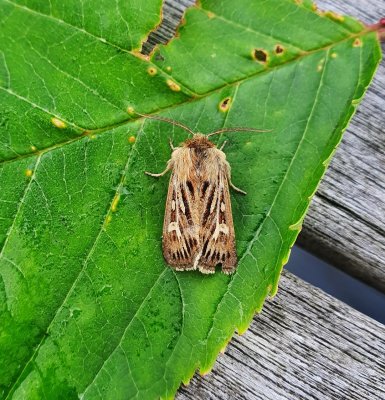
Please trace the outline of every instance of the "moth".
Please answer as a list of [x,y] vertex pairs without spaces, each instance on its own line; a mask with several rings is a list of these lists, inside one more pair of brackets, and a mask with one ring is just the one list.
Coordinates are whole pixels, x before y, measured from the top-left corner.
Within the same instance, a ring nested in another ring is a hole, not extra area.
[[148,175],[159,178],[171,171],[165,210],[162,241],[163,256],[168,265],[178,271],[185,271],[198,270],[205,274],[213,274],[217,265],[221,264],[224,274],[230,274],[235,271],[237,264],[235,237],[229,187],[242,194],[247,194],[231,182],[231,169],[223,149],[226,142],[219,148],[209,140],[211,136],[230,131],[245,131],[266,132],[250,128],[224,128],[208,134],[196,133],[181,123],[165,118],[139,114],[144,117],[164,121],[181,127],[190,133],[192,137],[188,139],[179,147],[174,147],[170,139],[170,145],[172,153],[165,170],[160,173],[144,172]]

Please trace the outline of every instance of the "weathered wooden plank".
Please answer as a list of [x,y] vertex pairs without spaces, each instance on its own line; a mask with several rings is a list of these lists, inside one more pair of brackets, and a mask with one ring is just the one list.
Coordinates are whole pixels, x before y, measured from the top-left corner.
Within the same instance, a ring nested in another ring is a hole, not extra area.
[[200,399],[260,399],[269,400],[292,399],[316,399],[383,400],[385,396],[385,327],[288,273],[284,272],[278,294],[273,301],[268,301],[262,313],[255,317],[249,330],[242,336],[235,336],[223,355],[219,357],[212,373],[202,377],[196,374],[189,386],[180,388],[177,400]]
[[[385,62],[383,62],[370,89],[352,121],[311,206],[299,239],[301,245],[360,279],[385,292],[385,157],[385,137],[384,132],[385,122]],[[385,2],[381,0],[349,0],[337,2],[333,0],[318,0],[319,8],[334,10],[338,12],[352,15],[369,24],[378,21],[381,16],[385,16]],[[191,0],[166,0],[164,8],[164,23],[160,30],[150,35],[149,42],[144,48],[147,53],[155,43],[167,41],[171,36],[182,15],[184,8],[195,3]]]
[[[316,254],[375,287],[385,292],[385,128],[385,63],[383,60],[372,84],[345,134],[342,142],[336,153],[311,205],[299,241],[301,245]],[[352,0],[336,2],[335,0],[318,0],[319,8],[331,10],[355,16],[367,24],[374,23],[385,16],[385,2],[381,0]]]

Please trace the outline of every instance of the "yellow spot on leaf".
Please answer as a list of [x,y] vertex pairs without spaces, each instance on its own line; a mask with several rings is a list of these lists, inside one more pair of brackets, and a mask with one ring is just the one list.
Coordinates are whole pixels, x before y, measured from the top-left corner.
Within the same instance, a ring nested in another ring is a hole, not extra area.
[[167,66],[166,69],[166,71],[171,72],[172,69],[171,66]]
[[37,149],[37,147],[33,145],[31,146],[30,147],[31,151],[35,152]]
[[116,212],[117,211],[117,207],[120,199],[120,195],[118,194],[116,194],[112,202],[111,206],[111,210],[112,212]]
[[208,18],[211,19],[215,17],[215,14],[209,11],[207,13]]
[[112,218],[111,214],[109,214],[106,219],[106,225],[107,225],[111,222]]
[[127,109],[127,113],[130,114],[134,114],[135,112],[134,108],[131,106],[130,105]]
[[52,124],[56,127],[60,129],[63,129],[67,127],[66,123],[63,121],[55,117],[52,117],[51,120]]
[[338,55],[337,54],[337,53],[333,52],[331,55],[331,57],[335,59],[335,57],[336,59]]
[[157,73],[157,69],[154,67],[149,67],[147,70],[148,74],[152,76],[156,75]]
[[353,47],[362,47],[362,40],[358,38],[357,37],[353,43]]
[[172,91],[180,91],[181,89],[179,85],[172,80],[170,79],[169,78],[166,82],[169,87]]
[[325,16],[335,21],[340,22],[344,22],[345,18],[341,15],[335,12],[331,11],[328,11],[324,13],[324,17]]
[[324,64],[325,60],[324,58],[320,60],[318,64],[317,69],[318,72],[322,71]]
[[34,172],[30,169],[28,169],[25,171],[25,175],[28,177],[32,177],[33,173]]
[[289,230],[298,231],[300,231],[302,229],[303,219],[301,218],[298,222],[289,226]]
[[136,139],[135,136],[131,136],[128,138],[128,142],[132,144],[135,143]]

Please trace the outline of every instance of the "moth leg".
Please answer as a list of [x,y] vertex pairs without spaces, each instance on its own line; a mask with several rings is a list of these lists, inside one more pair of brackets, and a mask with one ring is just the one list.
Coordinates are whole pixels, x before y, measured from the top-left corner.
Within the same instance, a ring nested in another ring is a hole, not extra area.
[[230,187],[236,191],[242,194],[246,195],[247,193],[234,185],[231,181],[230,179],[229,183]]
[[226,141],[228,140],[224,141],[222,145],[222,146],[218,149],[222,151],[225,146],[226,145],[228,141]]
[[159,177],[161,177],[167,173],[170,169],[169,164],[164,171],[160,173],[152,173],[145,171],[144,173],[147,175],[158,178]]
[[175,148],[174,146],[171,138],[169,138],[169,144],[172,151],[176,149]]

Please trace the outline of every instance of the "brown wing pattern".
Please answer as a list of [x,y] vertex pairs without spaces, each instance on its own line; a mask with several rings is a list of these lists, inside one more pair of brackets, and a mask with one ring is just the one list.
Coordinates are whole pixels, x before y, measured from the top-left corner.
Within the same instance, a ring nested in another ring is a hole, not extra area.
[[163,229],[163,252],[166,262],[172,267],[177,270],[191,270],[196,268],[195,261],[196,255],[199,251],[199,223],[198,208],[196,203],[199,199],[194,191],[194,186],[191,181],[181,182],[173,172],[170,179],[168,191]]
[[201,250],[201,254],[199,264],[199,270],[204,273],[214,273],[216,264],[222,263],[222,271],[229,274],[233,272],[236,267],[237,262],[237,258],[235,246],[235,238],[230,197],[228,179],[225,169],[219,168],[216,181],[203,181],[200,192],[202,208],[200,236]]

